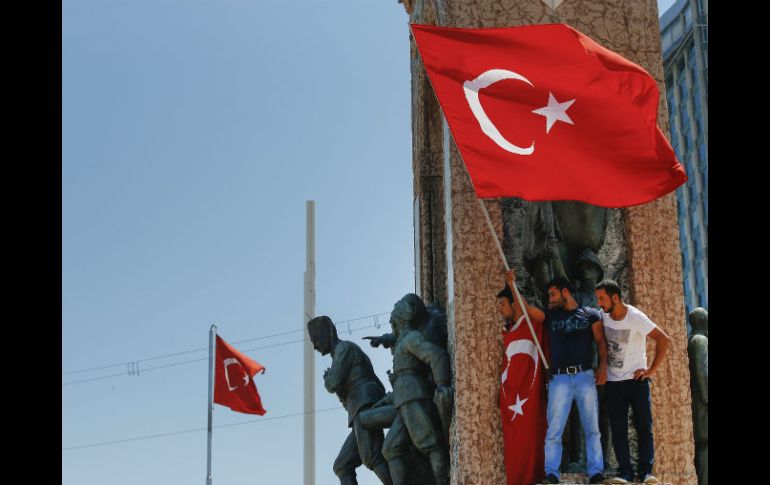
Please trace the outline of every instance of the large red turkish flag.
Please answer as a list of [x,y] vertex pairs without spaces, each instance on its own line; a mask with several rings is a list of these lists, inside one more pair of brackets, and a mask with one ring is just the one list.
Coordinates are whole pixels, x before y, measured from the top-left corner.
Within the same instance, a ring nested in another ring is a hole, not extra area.
[[556,200],[576,200],[606,207],[623,207],[645,203],[668,193],[686,181],[684,170],[657,124],[659,93],[655,80],[642,68],[567,25],[553,24],[507,28],[477,29],[446,28],[412,24],[412,31],[424,65],[457,146],[467,167],[478,197],[503,197],[516,196],[533,201]]
[[264,367],[226,343],[221,337],[217,336],[216,341],[214,402],[229,407],[233,410],[243,413],[263,415],[267,412],[263,407],[253,379],[255,374],[266,371]]
[[[534,343],[528,326],[522,318],[511,330],[503,333],[504,354],[500,399],[500,404],[504,445],[504,458],[507,480],[507,485],[530,485],[540,482],[544,477],[544,446],[547,423],[543,364]],[[543,343],[543,326],[533,322],[533,326],[539,342]]]

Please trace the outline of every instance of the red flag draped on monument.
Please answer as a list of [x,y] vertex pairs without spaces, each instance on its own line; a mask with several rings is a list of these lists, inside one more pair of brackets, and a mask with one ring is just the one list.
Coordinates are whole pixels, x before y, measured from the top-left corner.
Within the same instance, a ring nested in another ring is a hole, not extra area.
[[657,124],[659,94],[656,82],[644,69],[565,24],[536,25],[508,28],[474,29],[447,28],[412,24],[412,31],[424,65],[457,146],[467,167],[478,197],[503,197],[516,196],[533,201],[556,200],[575,200],[606,207],[625,207],[645,203],[667,194],[686,181],[684,170]]
[[216,335],[215,377],[214,392],[214,402],[228,407],[237,412],[252,414],[264,415],[266,412],[262,405],[253,377],[259,372],[264,373],[265,368],[227,343],[220,337]]
[[[503,333],[503,346],[505,350],[500,395],[500,403],[504,444],[504,458],[507,480],[507,485],[529,485],[540,482],[544,477],[544,445],[546,430],[546,404],[543,374],[544,370],[530,332],[521,317],[518,323],[509,331]],[[543,325],[535,325],[535,332],[539,341],[543,342]]]

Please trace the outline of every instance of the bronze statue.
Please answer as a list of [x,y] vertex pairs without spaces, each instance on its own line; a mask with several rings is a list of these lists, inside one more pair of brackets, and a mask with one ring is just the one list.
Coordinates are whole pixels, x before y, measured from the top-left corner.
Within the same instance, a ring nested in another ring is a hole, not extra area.
[[688,342],[688,354],[691,380],[692,410],[695,444],[695,463],[699,485],[708,485],[708,336],[708,314],[706,310],[700,307],[693,310],[689,315],[689,321],[692,328],[692,333]]
[[604,243],[607,220],[607,208],[575,201],[552,201],[554,222],[558,229],[559,235],[557,246],[562,264],[568,271],[567,277],[571,282],[577,279],[574,272],[585,250],[587,249],[597,254]]
[[360,412],[370,407],[385,396],[385,388],[374,372],[371,362],[366,354],[353,342],[340,340],[337,335],[336,327],[328,316],[320,316],[312,319],[307,323],[308,334],[315,350],[324,355],[330,354],[332,358],[332,367],[326,369],[323,376],[326,389],[331,393],[336,393],[348,413],[348,427],[352,428],[333,465],[334,472],[339,477],[341,485],[357,485],[356,473],[355,469],[362,464],[374,472],[383,484],[392,485],[388,465],[383,456],[381,450],[384,439],[382,430],[367,429],[361,425]]
[[561,237],[560,227],[554,216],[553,203],[548,201],[545,202],[529,202],[527,206],[527,223],[533,229],[525,234],[523,257],[527,271],[531,274],[536,286],[542,290],[549,281],[558,276],[567,277],[559,252],[557,244]]
[[[510,263],[520,275],[521,290],[528,301],[543,306],[546,300],[542,300],[542,293],[546,291],[545,283],[558,276],[565,277],[573,282],[578,279],[575,273],[584,257],[584,251],[589,250],[596,256],[604,243],[608,220],[606,208],[575,201],[555,201],[529,202],[516,197],[503,200],[503,205],[506,254],[510,254]],[[592,293],[592,287],[587,293]]]
[[446,433],[443,429],[451,416],[452,396],[450,381],[449,355],[445,349],[429,340],[421,329],[429,328],[429,314],[422,300],[416,294],[408,294],[395,304],[391,317],[392,335],[373,343],[392,343],[393,363],[393,391],[380,403],[385,409],[367,413],[372,416],[377,413],[385,419],[392,411],[386,406],[391,406],[396,411],[383,445],[383,454],[387,460],[394,485],[406,485],[409,479],[408,460],[411,444],[428,459],[435,484],[440,485],[449,484],[449,465]]
[[[392,392],[388,392],[382,400],[360,414],[362,425],[369,429],[379,429],[390,428],[399,412],[393,404]],[[428,457],[424,456],[414,445],[410,440],[408,453],[402,458],[408,473],[406,482],[410,485],[425,485],[434,481],[433,475]],[[445,312],[435,305],[431,305],[427,307],[428,315],[428,320],[419,325],[419,329],[428,341],[446,350],[447,346],[447,318]],[[452,403],[450,399],[442,403],[438,407],[444,433],[443,441],[447,449],[449,445],[448,439],[449,423],[451,421]],[[369,340],[372,347],[382,346],[394,353],[397,340],[395,333],[387,333],[380,336],[368,336],[363,338]],[[394,382],[395,376],[389,369],[388,374],[391,386]],[[435,392],[435,380],[430,372],[429,377]]]
[[586,248],[580,253],[575,264],[573,272],[574,276],[573,281],[576,288],[574,296],[579,305],[598,308],[594,291],[594,287],[604,278],[604,270],[597,256],[592,249]]

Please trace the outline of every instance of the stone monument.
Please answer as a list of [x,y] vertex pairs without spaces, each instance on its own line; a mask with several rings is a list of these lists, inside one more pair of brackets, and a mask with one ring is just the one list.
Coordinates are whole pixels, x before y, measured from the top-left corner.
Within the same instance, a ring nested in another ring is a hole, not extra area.
[[[448,346],[455,384],[455,409],[450,430],[451,484],[505,484],[498,398],[502,347],[495,297],[504,269],[478,203],[466,169],[446,125],[413,40],[410,47],[412,82],[412,118],[416,292],[427,301],[447,309]],[[510,264],[521,277],[520,289],[529,302],[542,305],[538,284],[543,272],[565,272],[569,278],[584,249],[590,249],[601,263],[606,277],[617,280],[632,304],[640,308],[674,340],[652,390],[656,452],[655,474],[664,481],[682,485],[696,485],[688,360],[686,350],[687,334],[680,317],[685,314],[675,194],[670,194],[650,203],[626,209],[605,209],[569,202],[535,203],[514,199],[484,201]],[[665,92],[656,1],[574,0],[546,2],[539,0],[402,0],[410,22],[438,26],[474,28],[503,27],[564,22],[646,69],[658,82],[660,92]],[[664,133],[669,133],[665,97],[660,95],[658,123]],[[573,215],[559,219],[565,211]]]

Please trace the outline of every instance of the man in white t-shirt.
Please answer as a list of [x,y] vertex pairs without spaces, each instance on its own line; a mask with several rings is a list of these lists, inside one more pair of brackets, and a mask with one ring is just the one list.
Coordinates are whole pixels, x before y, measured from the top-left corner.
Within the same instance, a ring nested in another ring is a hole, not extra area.
[[[628,438],[628,411],[630,406],[633,411],[633,419],[638,438],[637,474],[646,485],[660,483],[652,473],[654,457],[654,446],[650,391],[650,378],[661,364],[671,339],[640,310],[623,302],[621,289],[617,283],[611,280],[604,280],[594,287],[601,313],[608,350],[608,374],[605,389],[605,397],[609,415],[613,446],[619,466],[619,476],[611,479],[608,483],[627,483],[634,480]],[[647,367],[646,342],[647,336],[656,342],[655,353],[652,364]]]

